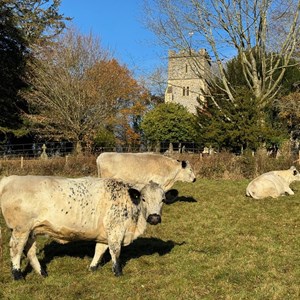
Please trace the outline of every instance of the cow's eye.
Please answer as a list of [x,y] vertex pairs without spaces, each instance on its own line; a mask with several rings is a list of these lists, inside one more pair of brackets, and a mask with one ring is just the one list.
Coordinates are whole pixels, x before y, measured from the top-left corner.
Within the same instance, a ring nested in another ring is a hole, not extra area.
[[142,201],[145,202],[145,198],[142,198]]

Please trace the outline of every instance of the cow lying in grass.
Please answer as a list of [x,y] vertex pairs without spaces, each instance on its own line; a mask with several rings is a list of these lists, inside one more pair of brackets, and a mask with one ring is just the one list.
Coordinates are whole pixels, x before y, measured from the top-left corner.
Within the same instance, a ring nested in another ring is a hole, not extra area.
[[294,193],[289,186],[292,182],[296,181],[300,181],[300,175],[296,168],[293,165],[290,169],[286,170],[272,171],[261,175],[251,181],[247,187],[246,191],[246,195],[254,198],[255,199],[260,199],[270,197],[276,198],[282,195],[288,194],[289,195],[294,195]]
[[27,176],[11,176],[2,178],[0,185],[0,197],[2,213],[7,225],[12,231],[10,242],[10,251],[13,277],[17,280],[22,278],[20,263],[23,251],[29,260],[30,264],[37,273],[45,277],[47,273],[41,266],[36,255],[36,235],[47,235],[62,243],[79,240],[85,240],[96,241],[95,253],[90,266],[90,270],[96,270],[104,253],[108,247],[112,259],[114,275],[118,276],[122,274],[119,258],[122,245],[128,245],[145,231],[147,222],[153,225],[160,223],[163,203],[172,202],[178,195],[177,190],[171,190],[165,193],[158,184],[152,182],[137,190],[129,184],[111,179],[89,178],[79,178],[75,179],[47,176]]

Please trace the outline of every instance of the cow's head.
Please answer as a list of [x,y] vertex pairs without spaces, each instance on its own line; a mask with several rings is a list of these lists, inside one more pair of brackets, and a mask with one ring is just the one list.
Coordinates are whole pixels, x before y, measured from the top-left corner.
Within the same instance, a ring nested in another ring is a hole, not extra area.
[[194,172],[189,162],[190,161],[179,161],[178,159],[178,161],[180,165],[179,167],[180,169],[176,177],[176,180],[180,181],[189,182],[194,182],[196,181],[196,177]]
[[296,168],[295,166],[291,166],[290,168],[291,174],[292,172],[292,177],[290,181],[292,182],[293,181],[300,181],[300,174]]
[[156,225],[161,222],[161,216],[163,203],[172,204],[178,195],[178,191],[174,189],[165,192],[158,184],[151,181],[151,182],[143,187],[140,192],[135,189],[129,189],[129,193],[132,200],[136,205],[141,204],[142,213],[147,222],[152,225]]

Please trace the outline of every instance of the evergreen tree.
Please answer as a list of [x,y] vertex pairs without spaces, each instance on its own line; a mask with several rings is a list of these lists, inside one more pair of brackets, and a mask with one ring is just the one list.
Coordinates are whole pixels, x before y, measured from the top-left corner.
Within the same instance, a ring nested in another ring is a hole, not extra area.
[[60,34],[65,28],[65,22],[72,19],[59,13],[59,8],[62,0],[4,0],[3,5],[7,8],[13,13],[15,20],[16,24],[22,31],[26,39],[30,46],[36,44],[40,45],[50,41],[53,38]]
[[24,81],[27,52],[27,43],[21,30],[17,26],[12,12],[2,3],[0,3],[0,66],[1,64],[0,73],[0,104],[1,108],[0,113],[0,128],[2,135],[0,136],[6,136],[7,133],[11,132],[16,135],[22,133],[17,129],[20,129],[22,123],[21,116],[22,102],[18,95],[18,91],[26,85]]
[[208,97],[206,106],[202,109],[198,109],[198,123],[199,143],[202,147],[207,146],[211,146],[220,150],[225,150],[240,153],[247,149],[250,150],[256,150],[262,143],[271,148],[274,144],[278,144],[283,137],[285,132],[280,128],[273,127],[269,119],[265,120],[265,112],[259,108],[256,98],[251,95],[245,87],[240,87],[236,89],[236,104],[233,106],[231,102],[222,94],[221,90],[214,90],[215,95],[214,100]]
[[195,140],[197,135],[195,120],[195,116],[187,111],[186,108],[181,105],[173,103],[164,103],[158,105],[152,110],[145,115],[141,124],[141,127],[144,133],[146,140],[152,142],[153,144],[159,142],[166,141],[171,143],[176,142],[190,142]]
[[[268,101],[263,106],[260,98],[255,97],[253,93],[248,87],[245,76],[242,76],[243,70],[240,55],[227,62],[226,68],[227,76],[232,84],[232,89],[235,102],[233,103],[228,99],[221,82],[216,81],[211,93],[213,97],[207,99],[207,104],[203,109],[198,110],[199,132],[199,143],[203,146],[213,145],[215,147],[231,151],[238,152],[248,149],[255,150],[263,144],[271,148],[279,146],[282,140],[288,137],[287,126],[280,121],[279,114],[278,105],[274,106],[274,102]],[[300,72],[295,61],[291,60],[291,65],[287,68],[277,92],[278,96],[290,93],[292,89],[293,83],[300,80]],[[259,58],[255,57],[258,67],[262,68]],[[278,70],[278,74],[273,74],[274,80],[278,79],[280,75]],[[272,63],[270,58],[269,63]]]
[[69,19],[58,13],[59,7],[61,0],[3,0],[0,4],[0,103],[1,107],[0,118],[0,140],[5,141],[10,136],[22,136],[28,132],[21,115],[28,110],[26,101],[20,96],[20,91],[26,87],[27,62],[33,58],[34,50],[34,45],[42,45],[61,32],[65,27],[64,21]]

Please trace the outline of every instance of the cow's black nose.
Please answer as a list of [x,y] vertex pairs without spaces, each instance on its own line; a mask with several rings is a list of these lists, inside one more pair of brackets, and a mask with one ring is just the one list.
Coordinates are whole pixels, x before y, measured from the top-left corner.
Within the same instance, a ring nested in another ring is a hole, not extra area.
[[158,225],[156,224],[161,223],[161,216],[157,214],[152,214],[148,216],[147,221],[149,224],[154,225]]

